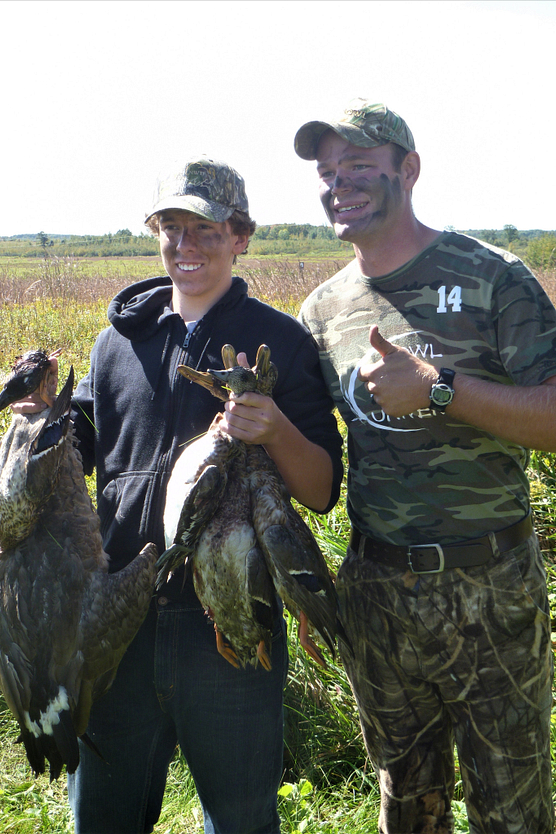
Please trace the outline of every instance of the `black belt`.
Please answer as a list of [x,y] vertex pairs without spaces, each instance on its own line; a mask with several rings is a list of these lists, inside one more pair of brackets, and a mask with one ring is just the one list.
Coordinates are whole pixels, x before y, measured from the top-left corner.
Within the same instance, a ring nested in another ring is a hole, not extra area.
[[410,546],[398,546],[366,537],[354,527],[351,532],[350,547],[361,556],[378,561],[384,564],[404,570],[410,569],[413,573],[438,573],[451,568],[471,567],[485,564],[494,557],[493,542],[495,541],[501,553],[512,549],[527,539],[534,532],[530,513],[519,522],[500,531],[477,538],[449,545],[441,545],[436,543]]

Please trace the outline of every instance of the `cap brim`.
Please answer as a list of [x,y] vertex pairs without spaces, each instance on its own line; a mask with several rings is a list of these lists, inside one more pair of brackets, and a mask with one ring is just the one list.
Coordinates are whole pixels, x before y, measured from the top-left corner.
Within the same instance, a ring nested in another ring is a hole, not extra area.
[[234,209],[212,201],[205,200],[199,197],[192,195],[169,196],[157,203],[146,217],[144,222],[147,223],[156,214],[163,211],[174,209],[191,212],[203,218],[213,222],[223,222],[229,219],[233,213]]
[[305,124],[298,131],[294,140],[294,147],[297,154],[305,160],[315,160],[317,156],[318,144],[323,134],[328,130],[332,130],[348,142],[357,146],[370,148],[385,144],[390,140],[379,140],[368,135],[360,128],[354,125],[344,123],[332,122],[313,121]]

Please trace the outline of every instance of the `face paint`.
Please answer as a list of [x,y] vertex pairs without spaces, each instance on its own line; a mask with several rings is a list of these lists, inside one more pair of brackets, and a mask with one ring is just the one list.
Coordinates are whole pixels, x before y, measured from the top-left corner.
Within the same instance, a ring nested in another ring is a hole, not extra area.
[[317,159],[320,182],[320,198],[339,239],[354,242],[380,229],[384,224],[395,222],[398,208],[402,206],[403,194],[399,173],[394,168],[392,150],[388,145],[371,148],[360,148],[350,144],[332,131],[328,131],[319,143]]
[[245,236],[233,235],[229,221],[218,223],[207,220],[190,212],[175,210],[162,212],[159,219],[160,233],[159,238],[162,261],[174,285],[174,293],[195,301],[197,305],[207,309],[225,293],[231,284],[232,266],[235,255],[240,253],[246,246]]

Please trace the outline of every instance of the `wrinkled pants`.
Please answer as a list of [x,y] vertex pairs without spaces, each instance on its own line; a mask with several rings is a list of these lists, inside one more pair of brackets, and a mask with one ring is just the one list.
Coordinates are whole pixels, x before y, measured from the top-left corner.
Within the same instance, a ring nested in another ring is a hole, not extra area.
[[514,549],[498,555],[488,565],[427,575],[398,571],[359,556],[350,548],[337,580],[341,617],[354,654],[343,644],[340,649],[357,702],[368,754],[380,781],[382,803],[379,824],[380,834],[447,834],[454,830],[450,804],[454,789],[454,740],[456,745],[471,834],[553,834],[554,817],[550,759],[550,730],[552,659],[546,575],[535,535]]
[[204,814],[206,834],[278,834],[280,828],[277,810],[277,795],[283,762],[283,690],[287,668],[287,651],[283,618],[277,623],[272,644],[272,672],[252,668],[236,669],[217,653],[214,629],[198,603],[169,602],[151,609],[143,626],[124,656],[112,688],[93,707],[88,733],[106,761],[102,761],[80,741],[81,762],[74,776],[68,778],[69,799],[74,813],[76,834],[141,834],[152,831],[160,813],[168,768],[178,742],[194,778]]

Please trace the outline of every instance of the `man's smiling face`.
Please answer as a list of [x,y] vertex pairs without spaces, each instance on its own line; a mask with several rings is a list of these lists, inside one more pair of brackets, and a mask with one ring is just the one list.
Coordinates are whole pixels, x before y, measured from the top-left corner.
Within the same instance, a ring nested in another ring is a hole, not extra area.
[[320,140],[317,152],[317,165],[320,199],[339,239],[356,243],[372,234],[396,224],[403,206],[404,194],[399,171],[395,169],[393,147],[389,144],[369,148],[359,147],[348,142],[333,131],[329,129]]
[[249,236],[233,234],[229,221],[219,223],[207,220],[191,212],[177,209],[161,211],[159,218],[159,239],[162,261],[174,285],[174,291],[180,295],[194,299],[208,309],[227,291],[231,284],[232,265],[235,256],[245,250]]

